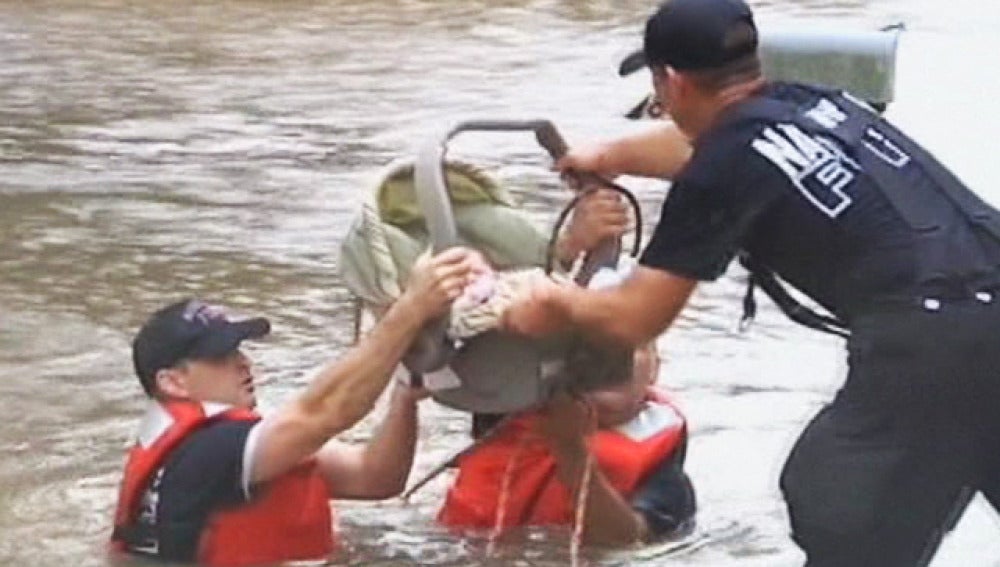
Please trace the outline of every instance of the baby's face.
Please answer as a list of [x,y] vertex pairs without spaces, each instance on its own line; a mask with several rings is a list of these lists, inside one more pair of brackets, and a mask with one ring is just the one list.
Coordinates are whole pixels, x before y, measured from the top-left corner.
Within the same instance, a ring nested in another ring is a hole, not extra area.
[[641,412],[644,407],[647,388],[655,382],[658,371],[658,361],[654,347],[640,347],[635,350],[632,379],[614,387],[595,391],[586,394],[586,398],[593,404],[597,412],[598,426],[602,428],[611,428],[628,422]]

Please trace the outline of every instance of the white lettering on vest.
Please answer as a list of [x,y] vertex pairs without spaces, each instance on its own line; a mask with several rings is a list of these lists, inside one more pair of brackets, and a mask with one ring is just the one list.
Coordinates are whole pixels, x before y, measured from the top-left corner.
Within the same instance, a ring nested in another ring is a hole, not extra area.
[[[855,180],[860,169],[859,164],[845,155],[835,143],[823,137],[809,135],[793,124],[779,124],[773,128],[768,126],[752,144],[752,148],[780,169],[805,198],[830,218],[835,218],[851,205],[852,199],[844,190]],[[830,107],[819,105],[809,112],[814,112],[829,123],[847,116],[830,103]]]
[[[874,128],[868,127],[865,132],[862,141],[864,146],[883,161],[897,169],[902,168],[910,162],[910,157],[886,136]],[[815,107],[806,112],[806,116],[826,128],[831,129],[838,127],[849,118],[847,114],[831,101],[825,98],[819,100]],[[844,92],[843,95],[845,99],[870,112],[875,111],[869,106],[848,93]]]
[[[156,474],[150,486],[144,493],[141,499],[137,521],[140,524],[148,528],[147,533],[154,534],[157,523],[157,512],[160,496],[160,488],[164,470],[161,468]],[[153,535],[142,541],[131,542],[130,548],[132,552],[157,556],[159,552],[159,542]]]
[[872,152],[878,157],[888,164],[898,169],[903,167],[909,163],[911,158],[905,153],[882,133],[873,128],[868,128],[864,135],[863,142],[866,148]]
[[815,107],[806,112],[806,116],[822,126],[829,129],[834,129],[846,120],[848,116],[830,100],[824,98],[819,100]]

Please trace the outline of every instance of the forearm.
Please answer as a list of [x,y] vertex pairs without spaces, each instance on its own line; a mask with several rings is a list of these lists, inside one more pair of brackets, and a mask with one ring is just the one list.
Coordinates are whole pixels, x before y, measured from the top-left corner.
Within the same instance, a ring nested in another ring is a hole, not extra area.
[[658,178],[673,179],[689,159],[692,151],[688,140],[672,122],[665,122],[647,130],[609,143],[601,170],[624,174]]
[[388,312],[371,333],[339,360],[325,367],[314,379],[301,395],[262,423],[259,441],[255,451],[251,476],[254,482],[266,481],[288,470],[304,459],[314,455],[331,437],[352,426],[367,414],[388,382],[396,365],[422,326],[424,318],[418,306],[404,296]]
[[567,233],[562,233],[557,240],[555,250],[555,258],[558,262],[559,267],[568,272],[572,267],[578,256],[584,251],[584,245],[571,235]]
[[[276,477],[317,453],[331,437],[355,424],[369,412],[390,379],[392,372],[427,321],[460,295],[472,276],[485,270],[485,261],[477,254],[465,248],[454,247],[433,256],[426,254],[419,257],[413,267],[404,293],[388,310],[369,335],[337,361],[324,368],[297,398],[260,424],[256,441],[248,458],[254,483]],[[330,452],[324,450],[319,457],[321,463]]]
[[570,286],[563,287],[555,298],[556,307],[569,327],[579,329],[595,340],[611,342],[626,347],[638,347],[659,335],[672,323],[683,307],[697,282],[648,268],[638,267],[631,276],[618,286],[600,290],[591,290]]
[[305,390],[295,403],[304,415],[315,420],[320,427],[320,444],[327,438],[352,426],[370,412],[375,402],[386,386],[396,366],[424,324],[424,317],[417,304],[404,295],[376,325],[372,332],[342,358],[324,368]]
[[392,398],[387,413],[375,435],[365,448],[362,459],[364,466],[361,472],[367,479],[367,489],[362,496],[372,498],[388,498],[401,493],[404,488],[412,466],[416,443],[418,414],[417,399],[405,388],[397,386],[391,394]]
[[[583,518],[583,538],[585,542],[608,545],[626,545],[646,540],[648,528],[642,515],[633,510],[630,505],[609,483],[596,464],[592,463],[593,470],[590,475]],[[573,502],[577,502],[582,488],[582,484],[588,451],[582,443],[577,446],[554,450],[557,463],[557,477],[573,496]]]
[[346,444],[335,440],[328,441],[317,454],[319,469],[326,481],[332,498],[361,499],[378,499],[389,498],[398,494],[404,489],[412,462],[416,441],[417,415],[416,398],[408,388],[398,387],[393,392],[386,415],[371,440],[363,446]]
[[560,311],[563,313],[569,328],[577,329],[590,338],[598,342],[608,342],[625,347],[634,347],[646,341],[631,322],[636,317],[629,308],[631,301],[615,288],[603,290],[591,290],[568,288],[558,298]]

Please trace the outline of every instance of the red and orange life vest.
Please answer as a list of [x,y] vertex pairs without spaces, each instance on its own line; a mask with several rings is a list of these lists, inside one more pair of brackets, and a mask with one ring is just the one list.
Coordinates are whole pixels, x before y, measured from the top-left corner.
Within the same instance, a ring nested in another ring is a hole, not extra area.
[[[254,499],[244,505],[217,511],[209,517],[199,539],[197,562],[214,567],[236,567],[271,564],[283,561],[318,559],[329,556],[335,547],[328,488],[316,469],[314,462],[307,462],[259,487]],[[152,405],[144,421],[144,432],[129,453],[120,489],[111,544],[115,551],[129,551],[128,536],[136,522],[143,495],[171,452],[193,433],[206,425],[222,420],[258,420],[259,416],[251,411],[182,401]]]
[[[438,516],[438,521],[447,526],[458,528],[490,528],[494,526],[504,475],[509,465],[512,469],[503,528],[521,525],[565,525],[571,523],[573,510],[570,493],[557,478],[555,459],[542,439],[531,435],[539,416],[528,415],[512,421],[492,440],[460,459],[458,474]],[[676,450],[686,435],[685,419],[663,393],[651,389],[647,394],[648,403],[646,409],[630,422],[617,428],[596,431],[589,439],[589,446],[599,468],[613,487],[627,499],[650,473]]]

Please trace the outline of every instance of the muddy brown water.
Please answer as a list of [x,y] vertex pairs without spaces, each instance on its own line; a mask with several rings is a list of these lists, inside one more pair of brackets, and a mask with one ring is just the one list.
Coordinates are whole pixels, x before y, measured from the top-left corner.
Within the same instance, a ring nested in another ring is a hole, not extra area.
[[[654,2],[590,0],[215,1],[38,0],[0,2],[0,416],[0,565],[106,565],[104,549],[122,456],[144,400],[130,370],[128,342],[149,311],[182,295],[200,296],[273,319],[273,337],[251,349],[265,383],[259,390],[265,411],[291,396],[318,366],[342,353],[352,339],[348,295],[337,274],[337,245],[373,174],[452,121],[472,117],[545,117],[555,121],[572,142],[613,135],[633,128],[619,117],[647,88],[645,77],[617,78],[616,62],[637,44],[640,25]],[[736,536],[669,561],[654,554],[588,555],[590,563],[610,565],[797,565],[802,558],[787,536],[787,519],[777,489],[777,471],[797,432],[842,380],[841,344],[791,327],[763,299],[760,319],[748,335],[735,333],[743,275],[735,267],[721,282],[702,288],[674,331],[659,343],[667,362],[660,381],[676,391],[691,420],[690,471],[699,490],[702,524],[707,530],[736,528]],[[910,0],[756,1],[760,20],[805,25],[821,20],[864,30],[903,20],[909,27],[900,46],[898,98],[888,115],[932,148],[990,200],[1000,200],[992,141],[1000,125],[995,106],[1000,84],[991,65],[1000,8],[991,2]],[[501,546],[499,558],[484,558],[485,540],[457,538],[433,526],[433,516],[448,480],[441,477],[410,502],[337,503],[345,547],[336,562],[354,565],[556,565],[568,562],[568,533],[533,531]],[[457,142],[456,153],[480,163],[517,192],[540,223],[550,223],[566,196],[527,137],[470,135]],[[1000,566],[1000,527],[986,507],[976,502],[942,549],[934,565]],[[424,407],[416,476],[464,443],[466,416],[428,403]],[[664,192],[659,184],[633,182],[652,222]],[[378,418],[374,415],[343,438],[362,442]]]

